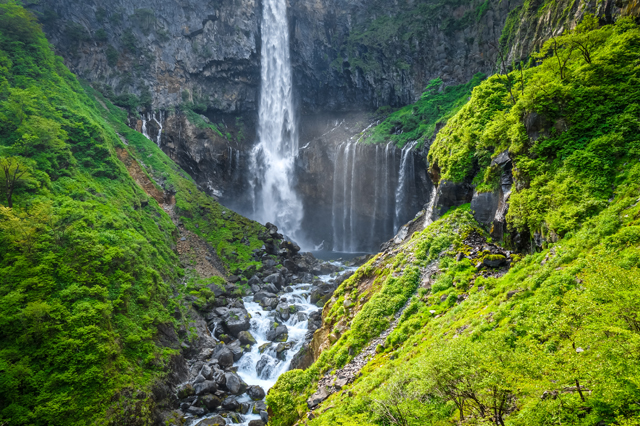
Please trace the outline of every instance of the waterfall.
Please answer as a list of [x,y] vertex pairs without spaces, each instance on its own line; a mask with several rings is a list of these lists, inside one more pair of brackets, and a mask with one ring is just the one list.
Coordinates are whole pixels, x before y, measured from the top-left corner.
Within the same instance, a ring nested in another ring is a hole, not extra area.
[[354,150],[352,155],[351,178],[351,192],[350,205],[351,209],[350,214],[350,242],[349,249],[352,253],[356,251],[355,243],[356,231],[354,206],[356,206],[356,190],[355,186],[358,175],[356,169],[356,163],[357,153],[359,145],[356,143],[354,146]]
[[158,147],[162,146],[161,145],[161,138],[163,127],[161,122],[163,121],[163,116],[162,112],[159,113],[160,117],[160,121],[156,119],[155,113],[153,114],[152,119],[156,122],[159,127],[159,129],[156,141]]
[[[380,200],[379,188],[380,184],[380,174],[376,173],[375,177],[374,186],[374,208],[371,222],[371,226],[370,241],[374,241],[375,237],[376,220],[378,212],[378,207]],[[375,160],[375,167],[376,171],[380,170],[379,163],[379,145],[376,145]]]
[[399,154],[393,142],[389,142],[386,146],[368,146],[352,141],[340,143],[336,150],[333,175],[332,215],[331,222],[333,229],[333,250],[343,252],[373,251],[382,243],[392,237],[404,223],[412,217],[418,203],[419,189],[416,185],[416,175],[413,150],[417,145],[417,141],[406,145]]
[[433,223],[432,217],[433,213],[433,209],[435,204],[437,192],[437,186],[433,185],[428,205],[425,214],[425,221],[423,227],[423,229],[427,227],[432,223]]
[[[396,165],[392,157],[390,162],[390,155],[395,155],[395,147],[393,143],[389,142],[385,149],[385,159],[383,181],[384,200],[388,200],[390,199],[389,195],[390,191],[389,191],[391,183],[390,180],[390,165]],[[385,219],[385,223],[383,231],[385,235],[390,235],[392,231],[389,231],[388,226],[389,221]],[[385,205],[385,212],[384,216],[387,217],[389,214],[390,206],[388,202]]]
[[147,139],[151,140],[150,136],[148,135],[146,123],[147,123],[146,115],[144,113],[142,116],[142,127],[141,132]]
[[350,184],[349,165],[350,165],[349,156],[351,152],[352,144],[347,144],[345,151],[344,167],[343,188],[343,206],[342,229],[343,231],[341,236],[342,242],[341,247],[341,251],[346,251],[346,245],[347,237],[349,230],[347,227],[347,218],[351,211],[351,207],[347,201],[350,197],[348,199],[348,190],[350,187],[349,182]]
[[259,108],[258,143],[251,153],[252,178],[250,183],[254,191],[252,195],[254,202],[253,218],[263,223],[269,221],[274,222],[288,235],[295,238],[302,218],[302,205],[293,189],[291,180],[294,172],[294,162],[298,149],[298,135],[293,114],[292,82],[289,46],[286,0],[263,0],[263,17],[261,29],[262,42],[261,55],[261,90]]
[[332,207],[332,216],[333,238],[333,248],[335,251],[338,246],[339,236],[345,233],[339,234],[339,228],[338,218],[339,202],[338,196],[340,185],[340,175],[344,168],[344,160],[341,164],[340,160],[344,158],[345,143],[341,143],[336,152],[336,156],[334,169],[333,182]]
[[407,192],[407,176],[408,174],[411,181],[414,176],[414,166],[412,150],[417,143],[417,141],[406,145],[402,150],[400,162],[400,169],[397,188],[396,187],[395,200],[394,231],[394,234],[398,232],[399,228],[402,224],[400,215],[406,201]]

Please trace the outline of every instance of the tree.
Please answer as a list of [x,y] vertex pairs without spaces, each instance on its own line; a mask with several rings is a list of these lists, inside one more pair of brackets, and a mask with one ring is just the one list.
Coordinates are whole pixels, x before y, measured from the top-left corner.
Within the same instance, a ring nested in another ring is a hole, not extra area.
[[31,177],[28,167],[21,161],[19,157],[5,157],[0,159],[0,182],[7,198],[7,204],[9,208],[13,208],[13,194],[16,188],[22,184],[29,181]]

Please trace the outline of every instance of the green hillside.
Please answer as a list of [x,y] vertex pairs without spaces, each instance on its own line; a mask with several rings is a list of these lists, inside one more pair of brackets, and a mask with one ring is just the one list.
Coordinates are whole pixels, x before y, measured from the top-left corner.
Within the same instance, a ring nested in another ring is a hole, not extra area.
[[[332,344],[308,370],[292,370],[281,377],[266,399],[275,415],[274,425],[290,425],[302,418],[301,424],[318,425],[635,425],[640,424],[640,197],[640,28],[629,18],[601,28],[589,17],[574,31],[550,40],[527,68],[491,77],[474,89],[470,100],[440,131],[429,154],[430,170],[443,181],[474,181],[479,192],[496,190],[501,172],[490,161],[506,149],[513,160],[515,182],[509,210],[510,242],[519,233],[541,233],[542,246],[527,243],[527,252],[512,256],[509,272],[477,267],[484,259],[505,258],[471,243],[474,238],[490,243],[488,232],[474,221],[467,205],[450,212],[394,251],[379,254],[339,288],[323,310],[324,321],[334,325],[328,339]],[[307,398],[316,392],[318,380],[345,366],[393,321],[393,315],[409,300],[396,327],[352,384],[342,387],[308,415]]]
[[[191,276],[182,269],[175,250],[178,229],[154,196],[162,203],[164,196],[184,226],[210,242],[229,271],[251,265],[251,250],[263,244],[256,237],[261,226],[226,210],[196,188],[196,184],[149,140],[125,126],[126,113],[87,88],[87,93],[54,53],[36,21],[16,1],[0,1],[0,205],[0,425],[26,425],[149,424],[154,384],[167,375],[172,358],[179,353],[180,340],[159,343],[158,330],[176,330],[187,323],[184,285],[177,285]],[[118,157],[125,155],[139,171],[139,178],[147,182],[146,192],[134,180]],[[190,286],[190,300],[198,298],[202,302],[213,296]]]

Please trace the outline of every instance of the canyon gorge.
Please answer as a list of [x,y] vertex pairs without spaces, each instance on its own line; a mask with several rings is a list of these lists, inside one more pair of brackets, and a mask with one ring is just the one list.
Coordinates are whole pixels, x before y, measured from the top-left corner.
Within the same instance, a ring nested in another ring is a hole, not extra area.
[[635,0],[143,0],[0,0],[0,324],[0,425],[332,426],[527,425],[633,426],[639,424],[640,200],[640,25],[640,7]]

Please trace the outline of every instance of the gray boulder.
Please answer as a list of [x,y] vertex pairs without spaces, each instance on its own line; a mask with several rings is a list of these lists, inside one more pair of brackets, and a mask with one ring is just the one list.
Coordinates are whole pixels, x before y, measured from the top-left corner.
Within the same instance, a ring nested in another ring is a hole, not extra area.
[[238,308],[231,308],[223,318],[225,327],[229,334],[237,338],[239,332],[249,330],[250,326],[250,318],[248,313],[246,310]]
[[310,302],[319,306],[324,305],[330,298],[334,292],[336,288],[334,285],[327,283],[321,283],[313,288],[310,295]]
[[266,336],[269,341],[276,342],[285,342],[288,338],[288,328],[284,325],[275,325],[275,323],[272,323],[272,328],[268,331]]
[[277,306],[280,300],[276,297],[273,298],[266,298],[261,301],[260,304],[262,308],[269,311],[274,310]]
[[210,380],[206,380],[206,381],[200,383],[196,383],[194,386],[195,391],[196,395],[200,395],[209,394],[215,393],[217,390],[217,385],[215,381]]
[[226,420],[222,417],[219,415],[215,415],[217,416],[210,417],[202,420],[195,425],[197,426],[226,426]]
[[259,386],[250,386],[247,391],[248,396],[254,401],[259,401],[264,399],[266,394],[264,390]]
[[236,373],[230,372],[225,373],[226,381],[226,387],[229,393],[233,395],[239,395],[243,393],[247,390],[248,386]]
[[210,412],[214,411],[221,405],[221,401],[219,397],[215,395],[208,394],[202,396],[198,398],[197,405],[205,408]]
[[269,298],[277,298],[276,294],[263,289],[261,289],[261,290],[255,293],[253,298],[254,302],[259,303],[263,301],[264,299]]
[[240,341],[238,339],[227,345],[228,348],[233,354],[234,361],[236,362],[241,358],[244,353],[244,349],[241,345]]
[[219,344],[220,349],[216,352],[215,357],[218,361],[219,365],[223,368],[227,368],[232,366],[234,362],[234,355],[232,351],[223,344]]
[[276,316],[279,320],[283,322],[288,321],[290,317],[290,313],[289,304],[285,302],[281,302],[275,307]]
[[307,405],[309,409],[313,409],[314,408],[329,397],[331,395],[330,394],[326,387],[322,386],[320,390],[319,390],[310,397],[307,401]]
[[285,284],[285,280],[283,276],[279,273],[274,273],[264,278],[264,283],[269,283],[275,285],[278,289],[279,291]]
[[248,331],[243,331],[238,334],[238,338],[241,344],[244,345],[251,345],[256,344],[256,341],[252,334]]

